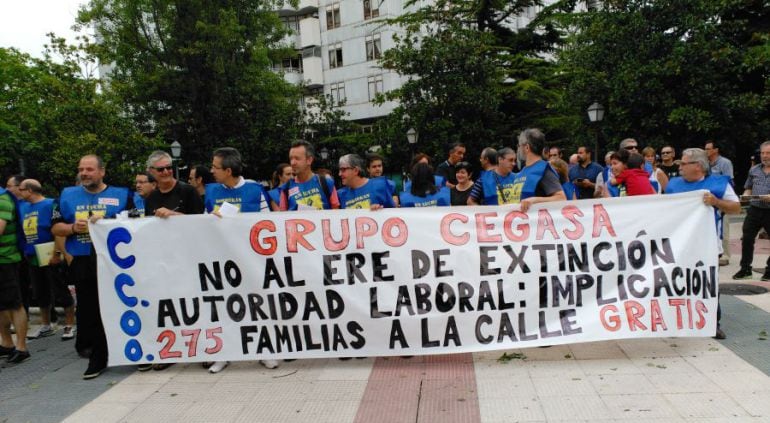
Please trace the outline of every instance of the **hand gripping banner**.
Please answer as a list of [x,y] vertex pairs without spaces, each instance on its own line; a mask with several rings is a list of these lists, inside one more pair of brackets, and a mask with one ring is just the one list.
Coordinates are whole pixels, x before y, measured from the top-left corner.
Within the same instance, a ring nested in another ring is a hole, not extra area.
[[98,259],[99,297],[108,342],[110,366],[141,363],[433,354],[504,349],[628,338],[687,336],[711,336],[715,333],[718,289],[717,241],[713,209],[703,204],[701,191],[677,195],[633,197],[536,205],[526,214],[513,207],[443,207],[416,209],[313,211],[274,213],[247,213],[221,218],[211,215],[105,220],[90,227]]

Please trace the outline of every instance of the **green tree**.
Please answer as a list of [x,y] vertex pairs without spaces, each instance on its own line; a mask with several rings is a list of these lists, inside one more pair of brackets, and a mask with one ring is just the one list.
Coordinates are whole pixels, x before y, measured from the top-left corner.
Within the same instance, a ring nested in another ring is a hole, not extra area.
[[770,7],[766,2],[755,0],[666,0],[656,1],[604,1],[604,8],[591,12],[561,16],[556,19],[566,28],[574,29],[566,46],[559,55],[562,68],[568,81],[565,106],[577,115],[596,99],[608,109],[602,126],[609,148],[615,147],[621,138],[636,137],[644,144],[659,146],[667,142],[678,147],[702,146],[707,138],[724,139],[742,151],[765,139],[770,128],[770,92],[768,82],[770,67]]
[[528,126],[537,126],[547,130],[551,139],[563,138],[564,117],[559,115],[555,107],[561,100],[556,63],[545,58],[559,40],[559,34],[550,23],[533,22],[525,28],[513,29],[512,20],[530,7],[542,5],[538,0],[499,1],[477,0],[439,1],[387,22],[405,28],[405,34],[396,36],[396,47],[385,52],[382,64],[410,78],[400,89],[386,93],[380,100],[398,100],[399,104],[389,119],[386,131],[390,131],[394,147],[403,153],[407,151],[404,134],[411,126],[419,131],[419,149],[443,158],[447,147],[451,142],[464,142],[473,155],[486,146],[511,146],[517,131]]
[[[71,185],[75,177],[78,157],[90,153],[100,154],[109,164],[108,179],[113,183],[126,184],[136,169],[131,165],[143,161],[149,151],[160,144],[141,135],[111,97],[98,92],[96,80],[85,77],[82,73],[83,57],[78,55],[78,49],[65,44],[64,40],[53,37],[48,53],[43,59],[35,59],[14,49],[0,49],[0,86],[5,87],[0,92],[0,163],[6,175],[20,170],[20,159],[25,165],[27,175],[39,179],[50,188]],[[57,62],[52,59],[54,55],[60,56]]]
[[228,0],[213,2],[194,0],[181,2],[169,0],[91,0],[88,6],[81,10],[78,20],[80,24],[94,26],[101,41],[90,49],[101,62],[112,64],[108,85],[123,101],[127,111],[145,133],[157,133],[170,142],[177,139],[183,146],[183,155],[188,162],[208,162],[214,148],[226,145],[238,148],[251,168],[259,166],[261,174],[268,174],[277,153],[284,154],[287,141],[297,136],[296,125],[298,114],[298,89],[284,81],[280,75],[270,70],[272,61],[284,54],[297,54],[281,48],[281,41],[288,32],[274,12],[283,1],[277,0]]

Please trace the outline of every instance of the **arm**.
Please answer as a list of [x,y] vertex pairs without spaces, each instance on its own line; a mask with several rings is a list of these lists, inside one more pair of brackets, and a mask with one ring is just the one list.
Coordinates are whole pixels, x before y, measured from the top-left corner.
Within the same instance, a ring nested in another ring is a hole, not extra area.
[[728,184],[722,199],[718,198],[709,192],[704,194],[704,203],[705,203],[718,209],[726,214],[739,214],[741,210],[740,202],[732,187]]
[[483,190],[483,186],[481,178],[477,179],[472,188],[467,201],[467,205],[481,205],[481,200],[484,196]]

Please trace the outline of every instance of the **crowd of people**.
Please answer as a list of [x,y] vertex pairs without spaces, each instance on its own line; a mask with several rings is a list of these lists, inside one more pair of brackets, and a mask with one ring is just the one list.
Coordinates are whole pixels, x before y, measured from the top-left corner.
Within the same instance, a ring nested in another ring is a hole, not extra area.
[[[622,139],[617,150],[606,153],[603,165],[593,161],[594,150],[582,145],[566,162],[559,147],[548,147],[543,132],[534,128],[520,132],[515,146],[498,149],[487,147],[481,151],[478,167],[465,160],[466,147],[456,143],[449,148],[447,159],[434,167],[428,154],[415,154],[409,168],[409,180],[399,187],[383,175],[384,161],[380,155],[345,154],[338,159],[339,186],[329,171],[312,170],[316,154],[312,143],[300,140],[293,143],[288,153],[288,162],[277,165],[269,188],[243,177],[244,163],[237,149],[226,147],[213,151],[211,165],[191,167],[187,183],[177,180],[169,153],[154,151],[146,161],[146,170],[135,175],[134,190],[105,184],[106,166],[98,155],[87,155],[78,160],[78,184],[64,189],[57,200],[45,198],[40,182],[17,174],[7,179],[6,190],[0,190],[0,354],[10,363],[20,363],[30,358],[25,340],[54,334],[54,304],[64,307],[62,340],[75,339],[76,352],[90,360],[83,379],[97,378],[107,366],[107,342],[99,309],[95,253],[88,232],[90,223],[128,211],[130,216],[167,218],[176,215],[210,213],[216,215],[234,207],[241,212],[296,211],[311,209],[376,209],[380,208],[516,204],[525,212],[537,203],[707,190],[702,201],[714,208],[718,233],[722,236],[722,216],[742,211],[734,187],[732,164],[719,154],[719,143],[707,140],[703,148],[686,148],[677,161],[673,146],[640,149],[635,139]],[[750,278],[754,239],[761,228],[770,231],[770,140],[760,146],[760,163],[752,167],[744,188],[752,198],[743,230],[743,256],[737,278]],[[40,309],[41,327],[27,335],[29,297],[34,297]],[[205,363],[212,374],[225,369],[227,362]],[[169,364],[139,365],[140,371],[165,369]],[[41,263],[41,251],[50,251],[50,263]],[[264,367],[275,368],[280,364],[274,360],[262,360]],[[762,280],[770,280],[770,258]],[[74,284],[77,302],[68,288]],[[718,326],[716,338],[726,337]],[[33,296],[25,288],[31,285]]]

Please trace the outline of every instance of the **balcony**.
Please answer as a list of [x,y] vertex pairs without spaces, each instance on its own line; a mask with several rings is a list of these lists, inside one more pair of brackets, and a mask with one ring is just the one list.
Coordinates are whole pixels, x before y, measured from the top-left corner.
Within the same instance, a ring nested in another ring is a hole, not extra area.
[[318,18],[314,17],[308,17],[299,21],[299,48],[303,48],[313,46],[317,46],[321,45],[320,26],[320,22]]
[[323,78],[322,57],[303,57],[303,71],[302,78],[305,82],[308,88],[314,88],[322,86],[324,82]]
[[319,0],[299,0],[297,7],[298,8],[294,8],[288,1],[284,1],[284,2],[277,11],[279,15],[287,15],[302,14],[316,12],[318,9]]

